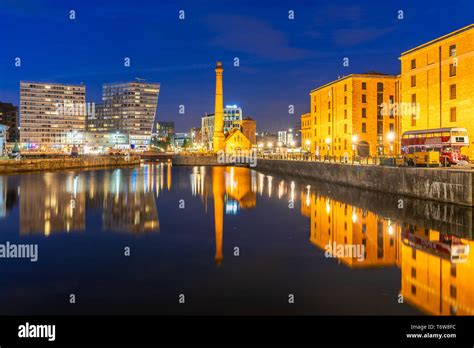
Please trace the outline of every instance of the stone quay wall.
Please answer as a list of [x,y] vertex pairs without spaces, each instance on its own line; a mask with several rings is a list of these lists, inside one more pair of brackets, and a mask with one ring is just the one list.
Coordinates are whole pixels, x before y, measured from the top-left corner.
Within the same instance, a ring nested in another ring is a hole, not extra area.
[[104,167],[118,167],[136,165],[140,164],[140,158],[132,156],[128,159],[123,156],[119,157],[111,156],[86,156],[74,158],[70,157],[58,158],[30,159],[24,158],[18,161],[14,160],[0,160],[0,174],[10,174],[26,172],[59,170],[74,169],[99,168]]

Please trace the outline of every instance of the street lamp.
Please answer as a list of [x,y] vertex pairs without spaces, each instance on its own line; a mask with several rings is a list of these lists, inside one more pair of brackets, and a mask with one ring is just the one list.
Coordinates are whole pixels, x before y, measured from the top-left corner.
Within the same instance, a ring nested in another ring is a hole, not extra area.
[[327,137],[325,140],[327,147],[327,151],[328,161],[329,159],[329,152],[330,150],[331,138]]
[[394,132],[390,132],[387,134],[387,138],[389,142],[390,156],[392,156],[393,146],[393,145],[395,138],[395,134]]

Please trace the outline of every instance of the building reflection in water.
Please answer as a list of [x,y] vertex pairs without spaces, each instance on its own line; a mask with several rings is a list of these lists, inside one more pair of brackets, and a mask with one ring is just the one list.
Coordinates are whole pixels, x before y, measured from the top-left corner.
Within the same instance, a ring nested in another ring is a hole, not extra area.
[[9,176],[0,176],[0,219],[5,218],[13,207],[15,206],[17,199],[18,194],[13,185],[9,185]]
[[310,217],[310,242],[324,251],[328,244],[337,243],[337,245],[365,245],[365,257],[361,262],[355,257],[340,257],[339,260],[348,266],[358,268],[396,266],[401,269],[401,293],[405,301],[430,314],[441,315],[474,315],[474,261],[473,252],[474,244],[472,240],[413,225],[398,223],[369,211],[348,204],[315,194],[312,194],[308,205],[308,191],[301,191],[301,211],[304,216]]
[[411,225],[404,225],[401,232],[401,268],[402,272],[401,289],[404,298],[424,311],[432,314],[447,315],[474,315],[474,309],[474,241]]
[[[241,209],[250,209],[256,206],[256,193],[258,189],[257,180],[257,173],[246,168],[240,167],[230,167],[218,166],[210,168],[202,167],[194,167],[191,176],[191,188],[193,196],[200,195],[207,213],[207,197],[212,191],[212,196],[214,204],[215,248],[215,261],[218,266],[223,262],[223,243],[224,215],[237,215]],[[211,171],[211,175],[207,175],[207,171]],[[208,190],[211,185],[212,190]]]
[[[21,175],[20,180],[20,235],[39,234],[46,236],[56,232],[84,231],[86,227],[86,210],[92,211],[97,210],[101,212],[102,224],[102,229],[137,234],[159,231],[159,222],[155,199],[159,191],[163,189],[163,182],[164,164],[159,166],[147,165],[129,170],[117,169],[110,171],[91,171],[76,173],[46,173],[39,175]],[[167,189],[171,190],[171,170],[168,164],[167,177]]]
[[21,175],[20,188],[20,235],[37,234],[41,234],[48,237],[51,233],[60,232],[81,231],[85,229],[85,204],[84,179],[76,174],[72,173],[45,173],[41,175]]
[[[102,202],[102,221],[104,230],[120,231],[129,233],[138,234],[146,232],[155,232],[159,230],[159,221],[155,198],[155,190],[159,190],[155,185],[155,172],[158,168],[152,165],[147,165],[138,169],[136,168],[131,170],[131,175],[124,176],[125,171],[121,169],[117,169],[112,172],[106,172],[103,178],[102,185],[97,186],[103,188],[103,192],[97,192],[97,196]],[[168,174],[168,191],[171,187],[171,178]]]

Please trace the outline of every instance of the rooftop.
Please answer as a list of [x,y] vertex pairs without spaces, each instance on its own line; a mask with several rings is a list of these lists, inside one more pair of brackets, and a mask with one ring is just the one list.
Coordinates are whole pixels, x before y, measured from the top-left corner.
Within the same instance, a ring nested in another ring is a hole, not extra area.
[[404,52],[400,55],[403,56],[412,53],[415,51],[419,50],[434,44],[441,41],[452,37],[467,31],[472,30],[474,29],[474,24],[469,25],[442,36],[430,41],[411,49]]
[[391,75],[383,73],[372,71],[368,71],[370,72],[358,74],[353,74],[347,75],[318,87],[312,90],[311,91],[310,93],[326,87],[338,82],[351,78],[393,78],[398,76],[396,75]]

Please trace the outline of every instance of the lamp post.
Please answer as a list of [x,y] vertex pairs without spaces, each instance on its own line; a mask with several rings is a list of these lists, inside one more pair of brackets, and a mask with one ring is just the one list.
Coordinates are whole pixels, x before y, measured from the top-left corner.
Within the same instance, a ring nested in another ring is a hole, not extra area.
[[305,142],[307,152],[311,153],[310,152],[310,148],[311,142],[308,138]]
[[327,137],[325,141],[327,146],[327,152],[328,162],[329,160],[329,155],[331,143],[331,138]]
[[358,139],[358,136],[354,134],[351,139],[352,141],[352,147],[353,155],[352,162],[354,163],[356,147]]
[[393,148],[393,144],[395,139],[395,134],[394,132],[390,132],[387,134],[387,138],[389,142],[389,145],[390,157],[392,157]]
[[282,149],[281,150],[283,143],[280,141],[278,141],[277,144],[277,151],[279,159],[281,157],[281,153]]

